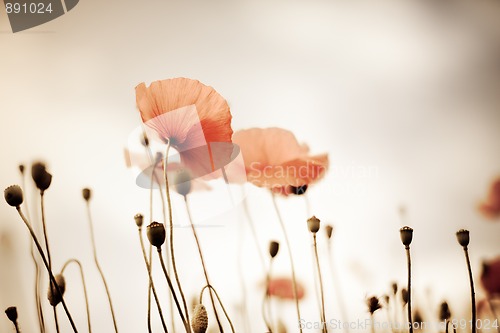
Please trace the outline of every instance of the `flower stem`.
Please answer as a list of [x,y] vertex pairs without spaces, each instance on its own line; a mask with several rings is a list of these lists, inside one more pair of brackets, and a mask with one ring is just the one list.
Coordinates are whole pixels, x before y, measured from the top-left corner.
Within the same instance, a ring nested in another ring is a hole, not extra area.
[[[245,199],[241,202],[243,202],[243,206],[245,214],[247,218],[248,224],[250,228],[251,233],[258,255],[262,267],[262,271],[265,275],[266,273],[266,267],[264,257],[262,253],[262,251],[259,245],[259,241],[251,215],[249,210],[248,203],[246,199]],[[242,188],[244,190],[243,185]]]
[[53,310],[55,322],[56,332],[58,333],[60,332],[59,327],[58,319],[57,314],[56,306],[53,306]]
[[90,310],[86,285],[84,275],[83,268],[80,262],[76,259],[70,259],[66,261],[61,270],[62,275],[64,271],[68,265],[72,263],[76,264],[79,268],[82,283],[84,294],[86,308],[87,316],[87,320],[89,333],[93,332],[92,331],[91,327]]
[[[328,240],[328,249],[329,265],[334,286],[337,291],[337,297],[338,299],[340,312],[342,319],[343,322],[346,322],[347,318],[345,307],[345,304],[342,290],[341,285],[339,281],[340,280],[336,278],[337,276],[334,264],[332,250],[331,240],[332,239]],[[349,329],[348,326],[350,325],[344,325],[345,333],[349,333]]]
[[[277,205],[275,193],[272,193],[272,199],[275,210],[284,236],[287,247],[288,252],[290,261],[292,274],[293,294],[295,301],[298,322],[300,322],[301,318],[299,305],[297,288],[296,277],[293,259],[291,248],[289,240],[284,224],[283,220]],[[300,325],[298,330],[302,333],[302,328]]]
[[370,313],[370,317],[371,323],[370,325],[371,329],[371,333],[375,333],[374,320],[374,314],[372,313]]
[[470,261],[468,250],[467,246],[464,247],[464,252],[466,260],[469,276],[471,295],[472,316],[472,333],[476,333],[476,328],[477,324],[476,319],[476,308],[475,295],[473,277]]
[[45,256],[42,248],[32,228],[26,218],[22,212],[20,206],[16,207],[16,208],[21,218],[25,224],[29,231],[45,266],[49,274],[50,281],[55,288],[57,292],[61,295],[61,302],[72,327],[74,333],[78,332],[66,304],[64,299],[63,294],[60,289],[49,266],[48,262]]
[[413,333],[412,315],[411,306],[411,263],[410,246],[405,246],[407,258],[408,274],[408,284],[407,288],[408,294],[408,300],[407,309],[408,317],[409,333]]
[[321,298],[321,313],[322,325],[322,329],[324,333],[327,333],[326,319],[325,310],[324,294],[323,287],[322,273],[321,272],[319,258],[318,254],[317,245],[316,233],[314,233],[313,236],[313,240],[314,252],[315,256],[318,275],[319,281],[320,290]]
[[168,141],[164,159],[164,163],[163,170],[164,168],[165,188],[166,195],[167,199],[169,216],[170,242],[169,240],[170,250],[170,255],[172,262],[172,266],[174,273],[175,280],[181,296],[183,303],[186,321],[188,324],[188,329],[191,330],[189,325],[190,321],[189,317],[189,313],[186,300],[182,288],[178,274],[175,258],[173,237],[174,239],[173,226],[172,207],[170,195],[169,185],[167,173],[168,162],[168,158],[170,147],[170,141]]
[[[266,277],[265,294],[262,305],[262,316],[268,331],[267,333],[272,333],[272,324],[273,320],[272,315],[272,311],[270,301],[269,287],[271,278],[272,271],[272,267],[273,261],[271,257],[271,259],[268,270],[266,273]],[[267,305],[267,315],[266,312],[266,303]]]
[[163,271],[173,298],[182,321],[185,327],[186,331],[186,332],[190,332],[189,322],[186,322],[186,320],[184,316],[175,292],[173,285],[166,269],[162,254],[161,247],[158,247],[157,250],[161,265]]
[[95,264],[97,268],[104,286],[108,301],[112,317],[115,332],[118,333],[117,323],[116,320],[109,288],[103,272],[101,268],[98,260],[96,247],[94,233],[93,224],[90,207],[90,203],[87,199],[86,203],[87,211],[89,226],[90,230],[91,242]]
[[[195,239],[198,251],[207,285],[210,285],[209,279],[201,247],[197,234],[196,230],[194,226],[187,198],[188,197],[184,196],[184,200],[192,232]],[[215,303],[212,292],[213,287],[209,289],[209,293],[216,320],[219,327],[220,332],[223,333],[223,328],[218,315]]]
[[218,301],[218,302],[222,309],[224,314],[226,317],[233,333],[235,333],[235,330],[232,322],[217,292],[213,286],[209,285],[205,285],[207,286],[204,286],[200,294],[200,304],[202,304],[202,299],[204,290],[208,287],[211,291],[213,291]]
[[[168,332],[164,319],[160,303],[159,304],[159,299],[157,295],[153,280],[151,271],[151,267],[147,257],[143,239],[142,236],[142,229],[140,226],[138,229],[138,233],[142,252],[144,261],[145,262],[148,274],[150,290],[152,290],[157,306],[160,317],[161,322],[165,333],[167,333]],[[150,311],[150,308],[148,308],[148,311]]]

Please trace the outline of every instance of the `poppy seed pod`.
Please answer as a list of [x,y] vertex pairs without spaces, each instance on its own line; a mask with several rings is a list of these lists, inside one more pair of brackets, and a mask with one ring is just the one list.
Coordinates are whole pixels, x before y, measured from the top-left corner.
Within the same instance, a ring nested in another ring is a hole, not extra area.
[[25,167],[23,164],[20,164],[18,167],[21,174],[24,175]]
[[66,286],[64,277],[60,274],[58,274],[54,276],[54,277],[58,286],[60,290],[61,294],[59,294],[56,287],[50,282],[49,283],[49,287],[47,297],[49,301],[50,304],[55,307],[56,306],[62,301],[62,298],[65,292]]
[[23,192],[20,186],[16,185],[14,185],[7,187],[4,191],[4,196],[7,203],[11,206],[15,207],[19,207],[23,202]]
[[329,225],[326,225],[325,228],[326,235],[328,239],[331,239],[333,232],[333,226]]
[[458,242],[464,248],[468,246],[470,240],[469,231],[464,229],[460,229],[456,234]]
[[208,327],[208,317],[206,309],[203,304],[198,304],[195,308],[193,314],[192,321],[191,319],[191,324],[193,331],[193,333],[205,333]]
[[166,237],[166,233],[164,225],[160,223],[156,222],[152,222],[151,224],[147,226],[147,236],[151,244],[152,245],[158,248],[162,246],[165,241]]
[[271,257],[272,258],[273,258],[278,254],[279,250],[279,243],[275,241],[271,241],[270,244],[269,249],[269,253]]
[[174,182],[176,191],[180,194],[184,196],[185,196],[190,193],[191,189],[191,182],[192,176],[188,169],[182,169],[178,171],[177,171],[174,178]]
[[372,314],[379,309],[382,308],[378,298],[374,296],[369,298],[368,298],[366,302],[368,307],[369,312]]
[[16,323],[18,318],[18,315],[17,308],[13,306],[12,307],[8,307],[5,311],[6,316],[7,314],[8,319],[14,323]]
[[314,216],[307,220],[308,227],[311,233],[317,233],[320,228],[320,220]]
[[408,291],[406,288],[403,288],[401,291],[401,297],[403,302],[403,306],[407,304],[409,300],[409,296]]
[[404,244],[406,248],[409,248],[410,243],[411,245],[413,234],[413,230],[411,227],[405,226],[400,229],[400,235],[402,243]]
[[398,286],[396,282],[394,282],[391,284],[392,292],[393,290],[393,295],[396,295],[398,290]]
[[135,215],[134,218],[136,224],[139,228],[142,227],[144,218],[145,217],[141,214],[139,213]]
[[299,186],[289,186],[289,190],[292,194],[299,195],[303,195],[307,191],[308,185],[303,185]]
[[440,306],[439,317],[441,321],[449,320],[451,317],[451,311],[450,311],[448,303],[445,301],[443,301]]
[[91,197],[92,193],[91,189],[89,188],[85,188],[83,189],[82,190],[82,195],[85,201],[89,201]]
[[44,163],[40,162],[36,162],[32,165],[31,170],[31,176],[35,183],[47,172],[46,170],[46,166]]

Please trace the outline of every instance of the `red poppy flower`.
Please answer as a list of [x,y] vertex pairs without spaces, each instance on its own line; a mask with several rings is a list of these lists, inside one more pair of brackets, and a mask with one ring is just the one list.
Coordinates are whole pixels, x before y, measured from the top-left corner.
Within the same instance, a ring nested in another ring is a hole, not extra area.
[[299,144],[294,135],[289,131],[278,128],[268,128],[264,129],[256,128],[236,132],[233,137],[233,142],[239,145],[243,155],[248,181],[259,187],[266,187],[271,189],[275,192],[280,193],[285,195],[294,192],[289,189],[292,187],[297,188],[312,184],[323,177],[328,167],[328,156],[325,154],[313,156],[309,155],[309,148],[305,145]]
[[478,207],[480,211],[484,216],[488,218],[493,219],[500,217],[500,177],[494,181],[490,187],[488,195],[486,199]]
[[[293,289],[293,284],[292,279],[288,278],[276,278],[269,281],[268,291],[269,295],[280,298],[286,300],[294,300]],[[303,285],[297,282],[297,298],[302,299],[305,294],[305,289]]]

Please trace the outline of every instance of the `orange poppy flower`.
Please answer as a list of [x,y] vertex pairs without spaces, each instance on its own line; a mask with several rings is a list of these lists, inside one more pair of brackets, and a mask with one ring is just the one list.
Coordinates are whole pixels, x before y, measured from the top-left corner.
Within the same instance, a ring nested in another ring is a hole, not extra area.
[[[232,133],[231,122],[232,117],[226,100],[211,87],[207,86],[196,80],[184,78],[176,78],[159,81],[154,81],[148,88],[143,82],[136,87],[136,101],[143,121],[163,142],[167,142],[180,153],[182,163],[196,173],[202,173],[201,168],[206,173],[215,170],[214,164],[219,157],[214,157],[210,148],[210,143],[231,142]],[[199,147],[204,147],[207,149],[194,149]]]
[[[289,278],[274,278],[269,281],[268,290],[269,295],[280,298],[286,300],[294,300],[293,289],[293,281]],[[297,282],[297,298],[302,299],[305,294],[305,289],[303,285]]]
[[305,145],[299,144],[292,132],[278,128],[268,128],[264,129],[256,128],[237,131],[233,137],[233,142],[239,145],[243,155],[248,181],[259,187],[271,188],[274,192],[286,195],[295,192],[290,190],[292,188],[298,188],[312,184],[323,177],[328,167],[328,158],[327,154],[312,156],[309,153],[309,148]]
[[479,204],[479,210],[484,216],[488,218],[493,219],[500,217],[500,177],[494,181],[490,187],[489,191],[488,196],[485,201]]

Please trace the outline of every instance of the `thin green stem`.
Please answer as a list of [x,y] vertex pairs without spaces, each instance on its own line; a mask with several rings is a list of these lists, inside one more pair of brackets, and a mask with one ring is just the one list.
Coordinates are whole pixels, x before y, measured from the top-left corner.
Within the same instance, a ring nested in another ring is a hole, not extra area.
[[407,313],[408,319],[409,333],[413,333],[412,310],[411,312],[411,263],[410,246],[405,246],[407,258],[408,274],[408,287],[407,285],[408,296]]
[[78,332],[66,304],[64,299],[63,294],[60,289],[49,266],[48,262],[45,256],[42,248],[32,228],[26,218],[22,212],[21,208],[18,206],[16,208],[21,218],[25,224],[29,231],[45,266],[49,274],[50,281],[55,288],[57,292],[61,295],[61,301],[62,305],[74,332],[74,333]]
[[468,270],[469,276],[471,295],[472,317],[472,333],[476,333],[476,329],[477,323],[476,316],[477,318],[476,311],[475,292],[474,287],[473,276],[470,261],[468,250],[468,249],[465,245],[464,250],[465,256]]
[[[153,280],[151,271],[151,267],[147,257],[143,239],[142,236],[142,228],[140,227],[139,226],[138,231],[139,239],[144,261],[145,262],[148,274],[150,289],[152,290],[156,303],[160,318],[162,325],[163,328],[165,333],[168,333],[168,331],[163,315],[160,303],[156,291]],[[152,259],[151,256],[150,259]]]
[[[183,303],[186,321],[186,322],[190,324],[189,313],[185,296],[183,292],[178,273],[176,265],[174,249],[174,244],[173,240],[174,236],[173,230],[174,230],[173,226],[172,207],[170,195],[169,184],[167,172],[168,164],[168,158],[170,147],[170,141],[168,141],[165,155],[164,160],[164,167],[163,165],[164,172],[165,184],[167,201],[168,205],[170,237],[169,246],[170,244],[170,255],[172,262],[172,266],[174,273],[175,280],[181,296]],[[189,332],[192,330],[188,324],[188,326]]]
[[324,295],[323,284],[322,275],[320,267],[319,257],[317,248],[317,244],[316,233],[313,233],[313,244],[316,263],[319,282],[321,299],[321,311],[322,329],[323,333],[327,333],[326,319],[325,310],[325,306]]
[[80,262],[76,259],[70,259],[66,261],[61,270],[61,276],[64,272],[64,271],[69,264],[73,263],[77,265],[79,269],[81,279],[83,288],[85,302],[87,315],[87,321],[89,333],[93,332],[92,331],[91,327],[90,310],[87,289],[84,275],[83,268]]
[[218,301],[218,302],[221,307],[226,318],[227,319],[233,333],[235,333],[235,330],[232,322],[216,290],[211,285],[208,285],[204,286],[200,294],[200,304],[202,304],[203,291],[208,287],[209,289],[213,291]]
[[[295,301],[298,322],[300,322],[301,318],[298,297],[296,277],[291,247],[284,223],[276,202],[276,197],[274,193],[271,193],[272,197],[272,201],[284,236],[287,247],[289,257],[290,261],[292,274],[293,294]],[[299,325],[299,331],[302,333],[302,327],[303,326]]]

